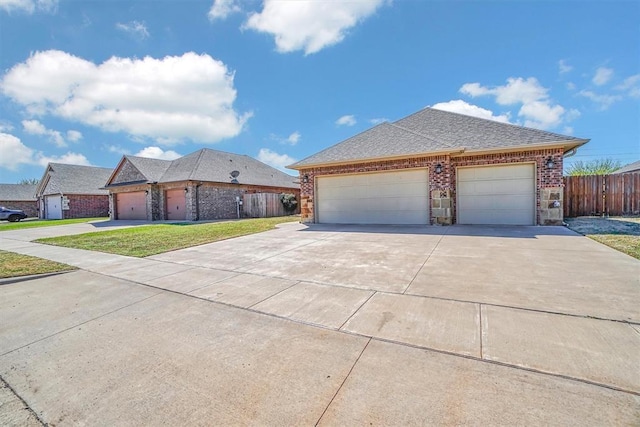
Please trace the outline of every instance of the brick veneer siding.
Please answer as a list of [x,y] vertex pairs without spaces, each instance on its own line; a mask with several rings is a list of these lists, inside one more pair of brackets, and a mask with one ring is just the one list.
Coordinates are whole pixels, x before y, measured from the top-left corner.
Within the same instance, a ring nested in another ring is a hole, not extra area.
[[[471,156],[452,157],[448,155],[438,156],[419,157],[404,159],[368,162],[303,169],[299,171],[301,186],[300,202],[301,206],[301,222],[314,222],[315,178],[319,176],[380,171],[386,171],[428,167],[429,173],[429,189],[433,194],[435,190],[449,190],[452,207],[451,212],[451,223],[455,223],[456,217],[456,168],[464,166],[476,166],[521,163],[536,163],[536,224],[545,225],[541,218],[541,209],[545,209],[541,204],[542,189],[549,188],[562,192],[563,184],[562,178],[563,160],[563,149],[553,149],[551,150],[539,150]],[[554,166],[551,170],[546,167],[546,163],[549,158],[553,158]],[[432,215],[431,206],[429,216],[431,223],[440,222]],[[435,167],[440,164],[442,168],[441,174],[435,174]],[[306,175],[308,182],[303,182]]]
[[9,209],[17,209],[22,210],[30,217],[38,217],[38,206],[37,201],[0,201],[0,206],[3,206]]
[[[166,191],[173,189],[188,189],[185,193],[185,201],[186,219],[191,221],[200,220],[229,219],[237,218],[236,201],[236,196],[241,198],[244,193],[292,193],[296,195],[296,199],[300,202],[300,189],[291,188],[217,183],[206,182],[201,184],[188,181],[155,185],[143,184],[111,188],[110,206],[111,218],[115,219],[115,212],[117,208],[115,203],[116,195],[122,192],[149,191],[146,196],[147,212],[147,219],[153,221],[167,219],[166,208]],[[241,217],[245,216],[241,209]]]
[[109,195],[72,195],[66,194],[65,196],[68,200],[69,210],[62,210],[63,219],[78,218],[105,217],[109,216]]

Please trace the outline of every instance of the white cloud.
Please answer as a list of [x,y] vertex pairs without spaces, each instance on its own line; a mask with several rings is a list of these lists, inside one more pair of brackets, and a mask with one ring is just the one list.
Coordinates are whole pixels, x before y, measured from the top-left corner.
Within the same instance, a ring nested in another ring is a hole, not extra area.
[[491,87],[483,86],[478,83],[468,83],[463,85],[460,90],[461,93],[466,94],[472,97],[483,96],[494,96],[497,103],[501,105],[507,105],[522,104],[517,116],[523,117],[525,126],[544,129],[554,128],[563,122],[566,110],[560,105],[553,103],[548,94],[548,89],[542,86],[536,79],[531,77],[526,79],[520,78],[509,78],[506,85]]
[[574,131],[573,127],[569,126],[565,126],[567,127],[564,127],[562,133],[566,135],[572,135]]
[[69,130],[68,132],[67,130],[66,136],[67,140],[72,142],[76,142],[83,138],[83,136],[81,132],[74,130]]
[[568,90],[572,90],[572,91],[576,89],[576,85],[572,82],[568,82],[566,85],[566,87]]
[[20,139],[10,134],[4,133],[0,133],[0,167],[13,171],[18,169],[21,164],[27,164],[32,163],[33,150],[25,146],[20,140]]
[[640,98],[640,74],[636,74],[627,78],[619,85],[615,87],[615,89],[626,92],[631,97],[636,98]]
[[286,154],[280,154],[271,150],[266,148],[262,148],[259,152],[257,158],[260,161],[282,171],[287,172],[285,167],[292,164],[297,160]]
[[345,115],[343,116],[342,116],[336,120],[335,124],[341,126],[352,126],[356,124],[357,122],[354,115]]
[[152,158],[166,160],[173,160],[183,156],[175,151],[169,150],[163,151],[160,147],[153,146],[149,146],[144,148],[134,155],[134,156]]
[[612,77],[613,77],[614,71],[612,68],[601,67],[597,69],[592,81],[596,85],[601,86],[609,82]]
[[127,23],[116,23],[116,28],[128,34],[137,39],[143,40],[151,36],[144,22],[135,21],[135,20]]
[[566,60],[560,60],[558,63],[559,70],[560,74],[564,74],[569,72],[573,70],[573,66],[568,65],[565,61]]
[[233,84],[234,76],[223,63],[206,54],[198,55],[192,52],[179,56],[170,56],[160,59],[148,57],[136,59],[113,57],[99,65],[61,51],[52,50],[34,53],[27,61],[16,65],[7,72],[0,83],[0,87],[3,93],[25,107],[29,113],[36,116],[49,114],[111,132],[125,132],[135,138],[154,138],[157,143],[169,145],[187,139],[204,143],[213,143],[239,134],[252,113],[240,114],[232,108],[237,94]]
[[506,123],[510,123],[509,118],[509,114],[494,115],[492,111],[480,107],[466,102],[462,100],[451,100],[451,101],[434,104],[431,108],[446,111],[453,112],[476,117]]
[[9,122],[0,120],[0,133],[5,133],[13,130],[14,129],[13,125]]
[[375,125],[388,121],[388,119],[383,117],[379,118],[373,118],[368,120],[369,122],[370,123]]
[[54,143],[58,147],[66,147],[67,144],[61,133],[59,131],[48,129],[41,123],[37,120],[23,120],[22,123],[24,131],[28,134],[35,135],[41,135],[48,136],[50,141]]
[[306,55],[316,53],[324,48],[341,42],[345,37],[348,30],[364,20],[375,12],[386,0],[321,1],[311,0],[286,1],[272,0],[264,0],[263,8],[260,13],[252,13],[243,27],[274,35],[277,51],[282,53],[303,50]]
[[210,21],[226,19],[230,14],[241,12],[241,8],[238,4],[237,0],[214,0],[214,1],[208,13],[208,17]]
[[586,90],[581,90],[578,94],[589,99],[598,104],[600,109],[605,110],[609,108],[614,103],[623,99],[623,97],[619,95],[597,94],[592,91]]
[[299,141],[301,137],[301,136],[300,132],[296,131],[295,131],[289,135],[284,141],[286,143],[293,146],[297,144]]
[[44,166],[51,162],[84,165],[91,165],[87,158],[83,155],[78,153],[68,152],[60,156],[46,156],[43,152],[33,150],[22,143],[20,139],[10,134],[0,133],[0,167],[13,171],[18,169],[22,164],[39,165]]
[[32,15],[35,11],[46,13],[55,13],[57,10],[58,0],[0,0],[0,8],[1,8],[10,13],[14,11],[21,11]]

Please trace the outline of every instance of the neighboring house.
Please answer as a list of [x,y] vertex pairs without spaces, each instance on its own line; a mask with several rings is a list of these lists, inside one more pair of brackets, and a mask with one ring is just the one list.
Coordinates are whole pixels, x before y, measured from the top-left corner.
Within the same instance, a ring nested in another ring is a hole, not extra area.
[[108,192],[102,188],[113,169],[96,167],[54,163],[48,163],[43,176],[36,188],[36,195],[39,205],[39,217],[46,219],[61,219],[99,217],[109,217],[109,199]]
[[631,173],[640,172],[640,160],[633,163],[627,165],[611,173],[614,174],[618,174]]
[[33,184],[0,184],[0,205],[10,209],[21,209],[30,217],[37,217],[38,215],[37,200],[35,195],[37,185]]
[[145,158],[125,155],[121,160],[109,178],[105,187],[110,191],[111,219],[168,220],[196,220],[229,219],[238,217],[238,210],[242,215],[242,208],[238,203],[246,193],[294,193],[299,200],[299,186],[296,182],[297,178],[284,173],[248,156],[207,149],[202,149],[193,153],[172,161]]
[[574,151],[589,140],[427,108],[418,112],[393,123],[385,122],[289,166],[299,171],[301,186],[301,214],[303,222],[328,223],[400,224],[504,224],[543,225],[562,224],[563,182],[563,155]]

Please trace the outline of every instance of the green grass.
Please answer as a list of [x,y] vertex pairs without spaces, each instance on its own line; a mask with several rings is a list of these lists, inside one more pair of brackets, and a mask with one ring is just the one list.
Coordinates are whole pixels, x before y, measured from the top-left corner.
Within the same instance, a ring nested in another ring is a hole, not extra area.
[[288,222],[297,221],[296,217],[284,217],[253,219],[214,223],[200,224],[183,223],[175,224],[161,224],[100,232],[95,232],[77,235],[40,239],[35,242],[61,246],[138,257],[143,257],[240,236],[257,233],[273,229],[278,224]]
[[75,270],[76,268],[68,265],[30,256],[13,253],[0,250],[0,278],[6,278],[57,272]]
[[51,220],[23,220],[20,222],[16,222],[0,221],[0,232],[5,231],[29,228],[46,227],[89,222],[99,220],[106,220],[109,218],[81,218],[73,219]]
[[587,237],[633,257],[640,260],[640,236],[616,234],[595,234],[593,235],[587,235]]

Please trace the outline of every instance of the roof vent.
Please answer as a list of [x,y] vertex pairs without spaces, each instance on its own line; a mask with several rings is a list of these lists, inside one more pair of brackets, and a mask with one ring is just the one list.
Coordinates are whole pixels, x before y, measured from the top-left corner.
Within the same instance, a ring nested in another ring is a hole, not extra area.
[[236,170],[230,172],[231,178],[231,183],[237,184],[239,183],[237,179],[238,175],[239,177],[240,172]]

